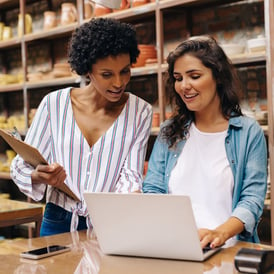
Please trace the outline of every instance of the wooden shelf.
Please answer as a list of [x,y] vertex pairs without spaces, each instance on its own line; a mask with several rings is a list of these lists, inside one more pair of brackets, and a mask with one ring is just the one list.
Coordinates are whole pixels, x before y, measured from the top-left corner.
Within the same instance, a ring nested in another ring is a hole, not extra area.
[[26,86],[26,88],[31,89],[47,87],[57,86],[73,84],[79,84],[81,81],[81,77],[77,76],[68,76],[70,77],[65,77],[55,78],[48,80],[41,80],[33,82],[26,82],[26,84],[16,84],[2,85],[0,88],[0,93],[2,92],[6,92],[19,91],[24,89],[24,86]]
[[[158,6],[156,2],[154,2],[152,3],[145,4],[137,7],[131,7],[131,8],[118,11],[107,14],[102,17],[108,17],[115,18],[121,20],[121,19],[125,19],[129,20],[136,19],[141,16],[142,17],[144,17],[150,14],[156,13],[155,12]],[[87,19],[83,21],[85,22],[84,23],[89,21],[91,19]]]
[[19,84],[15,84],[1,85],[0,88],[0,93],[5,92],[11,92],[23,90],[23,86],[24,86],[21,82],[20,84],[18,83]]
[[163,1],[159,1],[159,8],[161,9],[174,8],[172,7],[182,6],[187,7],[192,6],[190,7],[197,6],[206,5],[208,6],[210,4],[214,5],[218,4],[219,5],[223,5],[229,3],[239,2],[243,0],[224,0],[220,1],[216,0],[161,0]]
[[15,37],[13,38],[11,38],[7,40],[2,41],[4,40],[1,40],[0,42],[0,49],[10,48],[19,47],[21,46],[21,38]]
[[[246,67],[256,65],[263,65],[266,71],[268,122],[269,126],[262,126],[263,131],[268,138],[268,149],[270,160],[270,177],[274,179],[274,104],[273,100],[274,72],[274,49],[273,45],[274,37],[274,4],[273,0],[169,0],[158,0],[148,4],[111,13],[103,16],[117,19],[135,24],[143,23],[148,20],[155,23],[155,42],[157,49],[158,63],[143,67],[132,68],[131,73],[133,77],[156,75],[157,79],[158,99],[158,104],[161,123],[164,119],[166,110],[165,97],[165,87],[163,81],[163,74],[167,69],[167,64],[161,61],[165,52],[163,44],[174,37],[168,38],[164,37],[166,29],[165,23],[165,19],[171,17],[175,11],[176,15],[183,11],[187,16],[200,8],[205,8],[220,6],[225,9],[230,6],[236,3],[242,4],[259,3],[263,3],[264,15],[264,29],[267,43],[266,52],[248,53],[233,56],[229,56],[233,64],[237,67]],[[72,32],[82,23],[88,22],[91,19],[83,20],[81,14],[79,22],[74,23],[66,26],[59,26],[50,30],[41,30],[25,35],[21,38],[15,37],[6,41],[0,41],[0,50],[3,55],[11,49],[17,50],[21,49],[21,62],[24,67],[24,73],[28,73],[26,68],[28,45],[34,43],[42,43],[46,40],[51,42],[57,38],[70,37]],[[36,89],[46,90],[50,87],[55,87],[69,85],[81,85],[83,81],[82,77],[73,76],[69,77],[57,78],[49,80],[40,80],[36,82],[29,82],[0,86],[0,93],[4,93],[22,91],[23,111],[27,119],[28,112],[28,95]],[[5,17],[5,12],[14,9],[25,10],[25,5],[29,5],[35,1],[33,0],[24,1],[20,0],[0,0],[0,6],[1,14]],[[271,209],[272,223],[272,243],[274,243],[274,205],[268,204]],[[193,30],[190,17],[187,20],[186,30],[190,35]],[[83,11],[83,5],[84,1],[75,1],[79,11]],[[159,128],[152,128],[151,133],[152,136],[157,136],[159,132]],[[9,174],[0,172],[0,178],[10,179]],[[274,199],[274,191],[272,191],[270,196]],[[181,37],[179,31],[176,38]],[[7,98],[6,93],[3,97]],[[274,190],[273,179],[272,186]]]
[[160,128],[161,127],[152,127],[151,130],[151,135],[153,136],[157,136],[159,134]]
[[131,69],[131,75],[134,76],[141,76],[146,75],[157,74],[158,70],[158,64],[154,64],[156,65],[152,65],[141,67],[136,67]]
[[0,172],[0,179],[11,180],[10,173],[6,172]]
[[245,53],[237,55],[231,56],[230,57],[231,60],[234,65],[253,63],[264,62],[266,61],[266,53],[264,52],[256,52],[252,53]]
[[46,87],[59,86],[64,85],[75,84],[79,84],[81,81],[81,77],[77,76],[68,76],[70,77],[65,77],[55,78],[48,80],[40,80],[36,82],[26,82],[26,86],[28,89],[32,89]]
[[271,209],[271,200],[270,199],[266,199],[264,205],[265,205],[265,209]]
[[55,38],[64,36],[71,33],[78,27],[78,23],[74,23],[64,26],[58,26],[52,29],[48,30],[39,30],[39,32],[35,32],[28,34],[27,33],[24,37],[24,39],[26,42],[30,42],[35,40],[44,39],[55,39]]
[[15,7],[19,7],[19,1],[17,0],[0,0],[1,11],[3,7],[4,8],[6,9],[7,8]]

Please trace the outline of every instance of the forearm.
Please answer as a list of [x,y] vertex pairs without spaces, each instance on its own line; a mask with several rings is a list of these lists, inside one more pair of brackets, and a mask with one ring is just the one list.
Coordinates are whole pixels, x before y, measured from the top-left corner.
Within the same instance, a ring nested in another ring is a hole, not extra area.
[[235,236],[236,235],[241,233],[244,229],[244,224],[242,221],[235,217],[230,217],[227,221],[216,228],[216,231],[220,232],[223,236],[224,234],[225,241]]
[[244,230],[244,223],[239,220],[238,218],[234,217],[230,217],[227,221],[219,226],[215,229],[211,230],[207,229],[199,229],[199,234],[202,248],[210,244],[211,248],[212,248],[223,245],[229,239],[240,233]]
[[25,163],[22,158],[18,155],[12,160],[10,171],[11,177],[15,184],[17,185],[21,192],[33,199],[37,201],[42,199],[44,195],[45,189],[46,191],[46,186],[41,184],[33,184],[31,179],[32,173],[34,169],[29,165]]

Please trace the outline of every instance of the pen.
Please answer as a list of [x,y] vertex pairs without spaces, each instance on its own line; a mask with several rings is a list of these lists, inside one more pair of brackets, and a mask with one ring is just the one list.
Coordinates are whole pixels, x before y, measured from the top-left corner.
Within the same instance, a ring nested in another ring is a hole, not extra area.
[[11,135],[15,137],[16,139],[21,140],[22,140],[21,136],[19,132],[15,126],[13,127],[13,131],[11,131]]

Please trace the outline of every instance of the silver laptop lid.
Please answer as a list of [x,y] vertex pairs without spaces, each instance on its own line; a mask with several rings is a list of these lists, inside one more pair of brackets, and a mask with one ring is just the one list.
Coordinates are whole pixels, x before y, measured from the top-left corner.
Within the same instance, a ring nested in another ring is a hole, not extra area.
[[85,193],[84,195],[94,228],[96,234],[102,251],[106,254],[111,254],[132,256],[151,257],[200,261],[205,259],[201,248],[196,225],[194,218],[190,199],[188,196],[159,194],[128,194],[106,193]]

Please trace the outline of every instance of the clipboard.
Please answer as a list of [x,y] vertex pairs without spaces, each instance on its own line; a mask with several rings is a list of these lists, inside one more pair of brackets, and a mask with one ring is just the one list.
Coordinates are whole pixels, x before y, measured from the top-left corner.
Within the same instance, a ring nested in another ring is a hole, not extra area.
[[[14,151],[18,154],[28,163],[34,167],[35,167],[39,164],[43,164],[48,165],[48,163],[47,162],[36,148],[16,138],[13,135],[2,129],[0,129],[0,136],[12,147]],[[79,202],[80,200],[66,184],[65,183],[58,187],[58,189],[62,191],[75,200]]]

